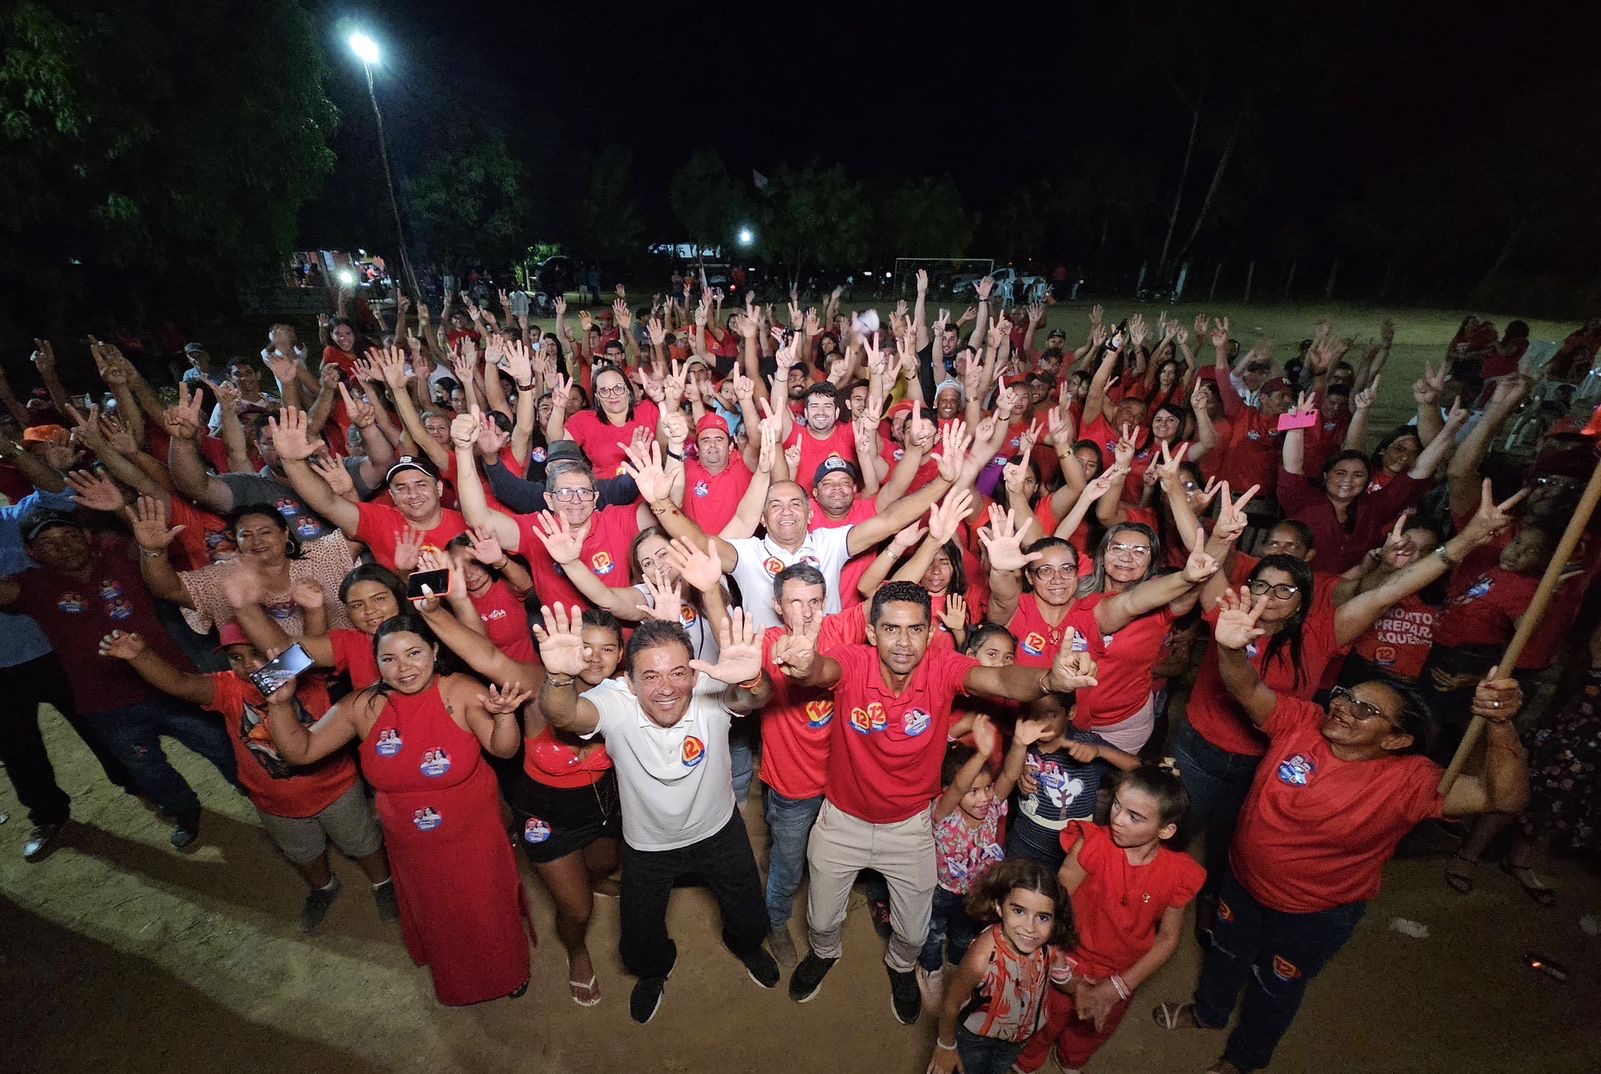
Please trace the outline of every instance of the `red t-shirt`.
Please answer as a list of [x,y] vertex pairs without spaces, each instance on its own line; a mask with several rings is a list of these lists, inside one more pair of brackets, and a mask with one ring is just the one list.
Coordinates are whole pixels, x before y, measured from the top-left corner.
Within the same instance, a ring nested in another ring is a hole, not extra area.
[[1312,530],[1319,569],[1334,574],[1342,573],[1360,562],[1368,551],[1381,545],[1397,517],[1406,507],[1419,502],[1428,490],[1431,482],[1414,479],[1406,474],[1395,475],[1380,491],[1364,493],[1349,509],[1355,513],[1354,525],[1348,531],[1337,518],[1332,502],[1319,484],[1314,486],[1311,479],[1287,474],[1278,484],[1279,503],[1286,516],[1304,523]]
[[[939,462],[926,455],[917,470],[908,489],[908,493],[917,491],[933,481],[939,476]],[[904,459],[905,449],[903,445],[884,434],[881,438],[881,456],[892,470]]]
[[[1332,586],[1319,586],[1302,625],[1301,660],[1302,673],[1297,683],[1290,645],[1286,642],[1270,662],[1268,658],[1268,636],[1253,641],[1244,652],[1267,687],[1282,696],[1309,699],[1318,689],[1329,659],[1346,651],[1336,641]],[[1231,697],[1220,676],[1216,643],[1208,645],[1185,712],[1192,728],[1208,742],[1230,753],[1258,757],[1264,752],[1266,740]],[[1215,607],[1202,616],[1210,624],[1215,624],[1219,615]]]
[[[797,685],[772,662],[772,651],[775,641],[787,632],[783,627],[769,628],[762,637],[762,662],[773,685],[772,698],[760,715],[762,750],[760,777],[777,793],[791,799],[813,798],[823,794],[827,774],[834,709],[833,691]],[[860,628],[851,636],[850,623],[859,622],[859,617],[831,615],[824,618],[817,646],[819,651],[829,651],[842,644],[861,644]]]
[[1115,458],[1115,448],[1121,437],[1120,431],[1114,429],[1104,414],[1083,427],[1079,433],[1078,439],[1092,441],[1101,449],[1103,470],[1110,466]]
[[[367,544],[375,560],[390,570],[396,570],[395,556],[398,537],[407,531],[411,523],[399,509],[390,504],[364,502],[356,505],[359,512],[359,522],[355,538]],[[424,533],[423,549],[431,549],[441,554],[449,541],[468,530],[464,518],[458,511],[443,509],[440,523]]]
[[1076,603],[1071,606],[1060,624],[1054,626],[1046,619],[1037,594],[1026,592],[1020,595],[1017,608],[1006,627],[1017,640],[1016,663],[1022,666],[1048,668],[1053,664],[1069,628],[1076,631],[1080,639],[1080,646],[1076,651],[1086,651],[1098,660],[1105,650],[1093,616]]
[[731,447],[729,460],[721,473],[713,475],[698,459],[686,459],[684,463],[684,493],[682,509],[685,516],[695,522],[707,534],[716,535],[732,520],[745,493],[753,481],[753,474],[741,455]]
[[1396,603],[1366,632],[1353,644],[1353,652],[1370,663],[1406,680],[1416,680],[1421,674],[1432,645],[1440,610],[1413,594]]
[[[357,783],[357,769],[350,749],[343,749],[311,765],[292,765],[281,757],[266,724],[265,700],[255,686],[238,678],[233,672],[213,673],[214,699],[206,708],[221,714],[236,758],[238,775],[252,801],[265,814],[290,818],[312,817],[331,805]],[[296,692],[301,724],[309,726],[329,710],[330,699],[319,677],[302,678]]]
[[827,529],[858,525],[871,519],[879,513],[875,499],[859,497],[854,501],[843,518],[836,520],[828,516],[815,498],[810,500],[810,529]]
[[48,638],[71,685],[79,714],[95,714],[167,697],[147,682],[123,660],[99,656],[100,639],[114,630],[139,633],[153,651],[185,672],[192,667],[156,617],[154,603],[137,565],[126,558],[120,549],[92,553],[89,578],[81,579],[42,567],[19,574],[10,579],[19,586],[19,597],[8,610],[32,616]]
[[197,570],[212,563],[229,559],[238,553],[233,532],[224,518],[193,504],[181,495],[171,495],[169,499],[170,525],[184,527],[177,537],[177,544],[181,554],[176,565],[179,570]]
[[483,595],[469,597],[485,627],[487,637],[496,647],[519,663],[538,663],[525,607],[516,597],[508,583],[502,579],[496,579]]
[[827,459],[836,455],[854,464],[857,460],[853,429],[849,423],[838,423],[827,437],[818,438],[802,423],[797,423],[783,446],[787,449],[798,441],[801,445],[801,459],[793,479],[808,491],[812,488],[818,467]]
[[1277,432],[1277,419],[1266,419],[1256,407],[1243,406],[1231,421],[1226,435],[1219,429],[1220,444],[1216,452],[1216,477],[1229,482],[1236,495],[1253,485],[1261,486],[1260,496],[1267,498],[1276,497],[1278,475],[1282,462],[1282,433]]
[[1320,706],[1282,695],[1263,729],[1270,740],[1268,752],[1256,773],[1231,846],[1231,865],[1238,880],[1261,904],[1285,913],[1311,913],[1372,899],[1379,893],[1382,867],[1393,855],[1401,838],[1421,821],[1442,817],[1444,801],[1437,788],[1442,770],[1420,755],[1398,755],[1363,761],[1345,761],[1336,757],[1320,730],[1327,714]]
[[884,683],[877,650],[866,645],[841,645],[826,653],[841,665],[841,678],[834,691],[836,714],[825,786],[827,800],[850,815],[874,824],[898,823],[927,810],[929,801],[940,792],[940,772],[952,717],[952,704],[970,669],[979,665],[975,659],[931,646],[912,675],[904,694],[894,694]]
[[[1153,685],[1152,672],[1161,656],[1163,647],[1174,620],[1172,612],[1165,606],[1134,620],[1117,633],[1101,635],[1101,650],[1095,658],[1097,685],[1077,691],[1074,725],[1082,729],[1110,726],[1134,714],[1150,702]],[[1095,607],[1114,594],[1102,592],[1080,598],[1077,608],[1093,616]]]
[[[590,529],[581,546],[581,560],[607,587],[624,588],[632,584],[630,547],[639,530],[636,508],[630,505],[597,509],[591,516]],[[552,560],[544,544],[534,532],[539,525],[539,516],[534,514],[513,515],[522,531],[520,549],[530,566],[540,604],[551,606],[559,602],[570,608],[590,609],[592,605],[566,577],[560,565]]]
[[654,438],[659,420],[659,412],[655,402],[648,400],[640,400],[634,404],[632,419],[621,425],[615,425],[597,415],[593,409],[587,409],[567,418],[564,426],[567,437],[577,443],[589,460],[597,480],[618,476],[627,457],[622,444],[628,444],[637,429],[647,429]]
[[1539,583],[1539,578],[1507,571],[1496,564],[1481,572],[1456,571],[1451,581],[1448,598],[1435,629],[1435,643],[1444,647],[1456,647],[1474,645],[1502,645],[1511,640],[1517,619],[1528,609],[1530,600]]
[[1061,844],[1068,852],[1082,839],[1077,859],[1087,875],[1071,898],[1080,943],[1074,954],[1082,975],[1103,979],[1124,972],[1147,954],[1154,945],[1158,923],[1168,908],[1189,905],[1205,882],[1205,870],[1191,858],[1160,845],[1153,860],[1138,867],[1129,862],[1126,850],[1115,844],[1108,830],[1086,821],[1070,821],[1061,833]]
[[333,667],[336,672],[348,675],[353,690],[361,690],[376,685],[381,679],[374,651],[373,637],[353,629],[341,628],[331,630],[328,635],[333,655]]

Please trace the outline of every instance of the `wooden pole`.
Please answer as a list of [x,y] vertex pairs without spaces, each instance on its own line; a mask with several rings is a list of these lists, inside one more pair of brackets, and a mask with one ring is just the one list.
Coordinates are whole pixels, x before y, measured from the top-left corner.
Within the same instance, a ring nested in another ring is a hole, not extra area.
[[[1514,668],[1533,632],[1539,625],[1568,563],[1601,499],[1601,462],[1598,462],[1570,521],[1530,602],[1529,608],[1521,618],[1520,624],[1497,666],[1503,678],[1511,677]],[[1484,730],[1482,717],[1473,716],[1463,738],[1441,780],[1440,794],[1447,793],[1463,768]]]
[[1251,260],[1248,265],[1243,301],[1248,304],[1250,301],[1252,286],[1254,275],[1255,261]]

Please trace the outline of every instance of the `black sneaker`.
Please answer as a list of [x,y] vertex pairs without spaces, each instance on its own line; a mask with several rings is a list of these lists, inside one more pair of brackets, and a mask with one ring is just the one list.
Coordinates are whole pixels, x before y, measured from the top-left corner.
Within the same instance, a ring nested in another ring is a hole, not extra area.
[[647,977],[639,979],[633,989],[630,1001],[630,1016],[636,1023],[645,1024],[652,1020],[660,1007],[667,977]]
[[379,920],[383,923],[393,923],[399,919],[400,914],[394,885],[392,879],[373,887],[373,895]]
[[837,958],[821,958],[810,951],[792,973],[789,986],[789,996],[798,1003],[805,1003],[811,1000],[817,992],[824,978],[838,960]]
[[187,814],[176,817],[176,824],[169,836],[169,841],[174,848],[183,849],[193,844],[198,838],[200,826],[200,817],[198,811],[192,814]]
[[892,939],[893,933],[891,910],[888,901],[883,900],[869,899],[868,904],[870,917],[875,931],[881,939],[887,942]]
[[33,863],[41,861],[48,857],[56,845],[65,827],[65,822],[41,824],[33,828],[24,846],[24,857],[27,862]]
[[912,971],[897,971],[887,967],[890,978],[893,1014],[897,1021],[904,1025],[912,1025],[918,1021],[922,1008],[921,996],[915,975]]
[[741,959],[751,979],[765,989],[771,989],[777,986],[781,977],[779,966],[773,957],[764,949],[758,948],[754,953]]
[[301,931],[308,935],[314,933],[321,924],[341,891],[342,884],[335,875],[328,886],[324,888],[312,889],[307,895],[300,918]]

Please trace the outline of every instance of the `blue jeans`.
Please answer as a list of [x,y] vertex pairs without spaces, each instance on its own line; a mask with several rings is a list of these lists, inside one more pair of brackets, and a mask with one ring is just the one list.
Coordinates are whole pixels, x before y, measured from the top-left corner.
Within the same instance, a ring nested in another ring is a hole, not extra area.
[[748,732],[740,732],[737,728],[742,721],[736,721],[736,729],[730,736],[730,746],[733,788],[737,805],[743,805],[753,778],[754,770],[752,749]]
[[809,834],[823,803],[822,795],[804,799],[789,799],[767,786],[765,817],[771,840],[765,901],[770,927],[784,928],[791,917],[795,895],[804,875]]
[[964,909],[965,896],[956,894],[936,885],[933,895],[932,912],[928,933],[919,957],[919,964],[930,973],[940,970],[947,959],[953,963],[959,963],[975,938],[975,924]]
[[1024,814],[1019,813],[1011,819],[1005,853],[1008,858],[1020,857],[1037,861],[1046,866],[1053,874],[1058,871],[1066,856],[1061,844],[1061,832],[1037,823]]
[[88,723],[130,772],[136,789],[154,802],[163,813],[178,819],[194,818],[200,812],[200,803],[194,791],[166,758],[159,738],[164,735],[176,740],[212,763],[229,783],[243,792],[238,781],[235,756],[220,718],[205,716],[174,699],[160,698],[86,716]]
[[1174,731],[1170,749],[1190,799],[1190,808],[1184,827],[1191,837],[1205,833],[1204,865],[1207,871],[1205,894],[1215,895],[1220,879],[1227,870],[1228,852],[1240,810],[1247,797],[1260,757],[1230,753],[1208,742],[1185,722]]
[[1194,998],[1197,1023],[1218,1028],[1226,1025],[1243,987],[1246,995],[1240,1020],[1227,1042],[1223,1056],[1244,1072],[1266,1067],[1275,1048],[1292,1023],[1310,981],[1346,943],[1365,912],[1366,903],[1354,903],[1312,913],[1287,913],[1263,907],[1228,871],[1222,879],[1215,928]]
[[961,1061],[963,1074],[1009,1074],[1013,1064],[1024,1048],[1027,1040],[1015,1042],[980,1036],[959,1025],[956,1039],[957,1051]]

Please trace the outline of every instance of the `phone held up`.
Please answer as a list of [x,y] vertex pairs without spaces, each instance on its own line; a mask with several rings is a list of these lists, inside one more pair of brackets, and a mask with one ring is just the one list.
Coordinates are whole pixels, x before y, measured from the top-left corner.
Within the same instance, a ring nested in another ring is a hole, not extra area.
[[409,577],[407,583],[407,598],[415,603],[429,598],[430,594],[435,597],[443,597],[449,588],[450,580],[450,569],[440,569],[429,571],[415,571]]
[[292,645],[282,653],[249,675],[250,680],[264,696],[269,696],[292,681],[299,675],[312,666],[312,659],[299,643]]

